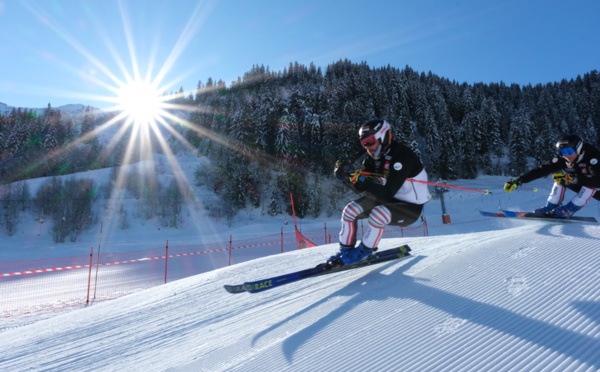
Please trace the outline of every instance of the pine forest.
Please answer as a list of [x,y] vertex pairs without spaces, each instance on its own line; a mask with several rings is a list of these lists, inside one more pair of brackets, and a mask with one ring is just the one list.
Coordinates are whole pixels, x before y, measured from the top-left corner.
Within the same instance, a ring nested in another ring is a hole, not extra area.
[[[481,175],[517,176],[555,156],[554,144],[561,135],[575,133],[594,145],[600,145],[600,77],[595,70],[572,79],[532,86],[498,83],[460,83],[434,74],[415,71],[407,66],[374,68],[362,63],[340,60],[324,69],[292,63],[283,71],[273,72],[263,66],[255,66],[236,81],[229,84],[211,79],[198,82],[195,92],[172,94],[169,122],[174,131],[166,131],[172,152],[190,151],[211,161],[199,162],[193,185],[207,187],[220,197],[220,209],[229,219],[244,208],[261,208],[268,214],[290,213],[289,192],[294,194],[298,216],[340,213],[335,201],[345,192],[341,186],[325,187],[325,181],[332,179],[333,166],[338,158],[358,162],[364,154],[358,141],[358,128],[363,122],[376,118],[387,119],[392,125],[394,138],[407,144],[419,153],[431,180],[471,179]],[[110,196],[110,185],[92,185],[85,179],[69,182],[57,180],[55,176],[118,166],[140,159],[125,159],[128,142],[127,136],[117,143],[101,141],[97,129],[117,115],[89,108],[80,118],[66,116],[49,106],[40,116],[26,109],[15,109],[0,118],[0,185],[5,191],[0,195],[1,223],[6,234],[10,236],[16,222],[15,216],[26,210],[65,221],[65,199],[78,195],[70,210],[73,219],[61,230],[55,227],[55,241],[62,241],[95,222],[94,203]],[[159,199],[158,205],[145,207],[140,219],[161,215],[165,225],[176,227],[181,207],[191,191],[182,189],[175,183],[159,184],[149,191],[147,182],[131,180],[126,189],[148,203]],[[49,176],[47,183],[31,197],[22,180]]]

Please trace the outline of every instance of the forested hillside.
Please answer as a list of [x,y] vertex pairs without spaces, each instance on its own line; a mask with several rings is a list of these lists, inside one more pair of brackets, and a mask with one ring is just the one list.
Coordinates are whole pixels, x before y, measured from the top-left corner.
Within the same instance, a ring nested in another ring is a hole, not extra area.
[[240,207],[244,202],[244,191],[254,196],[255,188],[263,178],[259,170],[275,169],[281,177],[277,180],[284,195],[289,188],[302,200],[306,200],[306,170],[318,175],[329,175],[336,160],[342,158],[353,160],[363,153],[357,140],[357,128],[362,122],[374,118],[385,118],[393,124],[394,137],[418,150],[432,179],[470,179],[480,174],[495,175],[518,175],[534,165],[551,157],[556,139],[564,133],[577,133],[593,144],[597,144],[600,121],[600,80],[596,70],[576,79],[533,86],[506,85],[502,83],[469,85],[414,71],[410,68],[372,68],[363,63],[356,64],[346,60],[330,65],[324,73],[314,66],[292,64],[283,72],[271,72],[262,66],[256,66],[230,87],[208,80],[205,85],[200,82],[194,104],[198,109],[191,116],[191,121],[204,132],[220,135],[220,140],[190,132],[188,138],[205,154],[214,160],[212,169],[201,172],[219,180],[215,184],[227,201],[239,199]]
[[[246,207],[261,208],[268,214],[290,213],[289,192],[294,193],[298,216],[316,215],[336,208],[328,203],[345,191],[336,187],[323,187],[322,180],[331,176],[333,165],[337,159],[357,160],[364,152],[357,141],[357,129],[361,123],[373,118],[384,118],[392,123],[394,136],[417,150],[425,164],[431,179],[469,179],[481,174],[494,175],[518,175],[534,165],[552,156],[555,140],[564,133],[577,133],[593,144],[599,145],[600,107],[600,79],[596,70],[573,79],[533,86],[507,85],[501,82],[489,84],[460,83],[428,73],[420,73],[408,67],[373,68],[365,64],[343,60],[328,66],[324,72],[319,68],[292,63],[285,71],[272,72],[263,66],[255,66],[230,86],[219,80],[200,81],[195,92],[186,95],[182,89],[172,100],[175,117],[167,120],[174,130],[167,134],[167,143],[178,151],[187,148],[211,160],[198,166],[193,187],[206,186],[221,197],[223,212],[228,218]],[[100,113],[90,110],[78,118],[64,117],[50,106],[41,116],[25,109],[15,109],[0,118],[0,183],[4,184],[30,178],[53,176],[122,165],[129,141],[126,132],[120,141],[100,142],[98,128],[115,117],[115,113]],[[22,186],[2,195],[5,210],[18,192],[22,205],[14,208],[27,209],[28,190]],[[146,200],[177,198],[179,204],[187,190],[174,191],[178,186],[174,183],[154,192],[162,198],[150,197]],[[52,192],[73,195],[72,186],[55,182],[44,189],[43,200],[49,199]],[[137,185],[128,185],[128,191],[137,195],[147,195],[147,184],[142,181]],[[93,205],[96,193],[84,192],[86,205]],[[99,189],[88,182],[80,182],[88,191]],[[53,208],[46,206],[37,212],[42,214]],[[138,161],[135,156],[125,162]]]
[[[469,85],[448,80],[432,74],[417,73],[410,68],[371,68],[365,64],[355,64],[348,61],[341,61],[328,67],[324,74],[315,67],[292,64],[283,72],[273,73],[262,67],[255,67],[229,88],[211,81],[199,85],[194,104],[202,109],[192,116],[192,121],[199,126],[220,134],[236,147],[250,152],[269,154],[284,163],[297,165],[327,174],[336,158],[353,156],[360,152],[356,131],[361,122],[374,118],[384,118],[393,123],[395,137],[417,147],[431,175],[445,179],[472,178],[480,174],[520,173],[527,168],[525,158],[541,161],[552,155],[554,142],[560,134],[575,132],[597,145],[600,120],[600,80],[596,70],[576,79],[533,86],[506,85],[502,83]],[[211,153],[211,148],[206,146],[205,153]],[[499,161],[505,156],[506,162]]]

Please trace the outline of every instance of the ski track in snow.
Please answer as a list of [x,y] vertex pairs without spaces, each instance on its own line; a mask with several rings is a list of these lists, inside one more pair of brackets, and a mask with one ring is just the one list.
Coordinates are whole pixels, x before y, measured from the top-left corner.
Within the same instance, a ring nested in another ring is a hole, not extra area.
[[514,371],[594,371],[600,369],[600,279],[599,268],[600,228],[592,225],[513,222],[503,230],[443,236],[382,240],[381,250],[407,242],[413,250],[409,259],[301,281],[258,294],[228,294],[222,286],[301,269],[326,259],[337,249],[335,244],[262,258],[185,279],[1,332],[0,370],[193,371],[430,371],[454,370]]

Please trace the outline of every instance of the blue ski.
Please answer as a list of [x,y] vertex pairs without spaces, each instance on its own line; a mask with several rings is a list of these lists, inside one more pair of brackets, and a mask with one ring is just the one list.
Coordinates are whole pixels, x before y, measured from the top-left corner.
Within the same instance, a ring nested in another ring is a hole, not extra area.
[[371,265],[390,261],[409,256],[410,248],[407,244],[399,247],[383,251],[376,252],[365,260],[354,264],[331,268],[327,268],[325,264],[320,264],[315,267],[295,272],[273,277],[255,281],[250,281],[237,285],[224,285],[225,289],[230,293],[234,294],[247,292],[252,293],[260,292],[291,283],[305,279],[318,276],[331,274]]

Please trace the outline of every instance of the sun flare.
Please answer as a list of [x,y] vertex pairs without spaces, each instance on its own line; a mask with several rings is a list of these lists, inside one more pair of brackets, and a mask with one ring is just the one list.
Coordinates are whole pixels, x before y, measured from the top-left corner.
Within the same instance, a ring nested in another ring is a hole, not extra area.
[[130,122],[140,125],[147,125],[152,123],[159,117],[163,111],[164,101],[163,95],[151,84],[145,81],[137,80],[122,86],[118,93],[118,108]]
[[[139,185],[163,183],[158,177],[171,169],[173,176],[169,181],[175,181],[185,200],[185,205],[193,206],[194,210],[202,210],[201,203],[192,190],[193,184],[179,162],[174,150],[196,152],[196,146],[189,142],[187,135],[194,132],[198,138],[210,137],[224,145],[229,143],[210,130],[206,130],[190,120],[186,114],[203,111],[194,102],[185,98],[181,87],[175,94],[175,88],[191,75],[196,69],[181,72],[178,61],[193,40],[214,6],[213,2],[198,2],[187,21],[181,20],[185,27],[170,49],[162,40],[162,33],[158,32],[154,41],[147,31],[162,29],[153,25],[147,29],[144,21],[142,43],[138,43],[135,36],[140,28],[129,15],[136,7],[129,8],[127,1],[116,1],[122,27],[105,28],[103,19],[93,17],[77,23],[97,32],[100,43],[86,43],[75,34],[68,33],[59,21],[36,6],[26,5],[33,16],[42,21],[53,32],[82,56],[86,61],[83,66],[79,64],[71,65],[69,58],[60,58],[54,53],[43,53],[44,58],[53,61],[83,80],[85,86],[97,86],[102,92],[95,94],[69,90],[53,92],[75,99],[83,98],[107,104],[106,108],[86,111],[84,120],[92,119],[93,130],[82,130],[82,135],[60,153],[66,153],[72,149],[85,146],[91,150],[100,149],[93,167],[105,165],[112,166],[116,173],[110,194],[105,216],[109,226],[117,226],[123,199],[133,178],[138,177]],[[39,168],[49,162],[45,156],[31,165]],[[198,229],[204,228],[205,221],[197,218]],[[99,143],[99,147],[92,147],[91,143]],[[138,55],[138,49],[146,52]],[[60,158],[58,153],[52,157]]]

